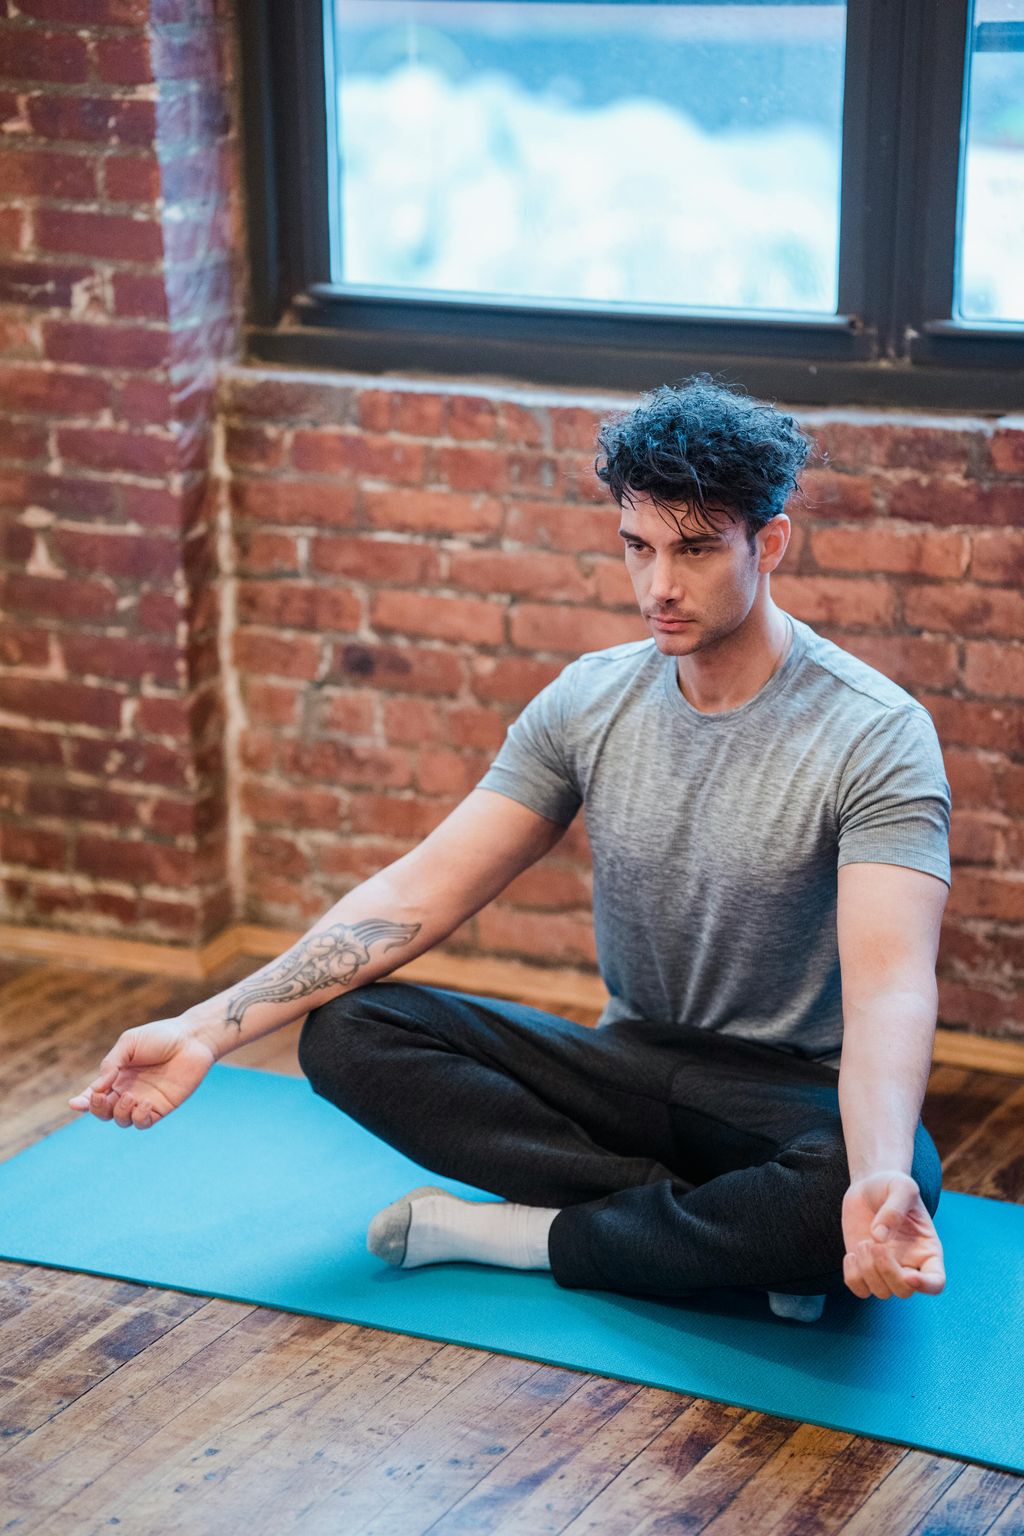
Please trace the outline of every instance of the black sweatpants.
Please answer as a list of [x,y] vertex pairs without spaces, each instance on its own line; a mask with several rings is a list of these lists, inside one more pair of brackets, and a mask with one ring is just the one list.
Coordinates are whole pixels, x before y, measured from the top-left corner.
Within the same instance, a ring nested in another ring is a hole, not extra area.
[[[301,1034],[298,1059],[315,1092],[426,1169],[517,1203],[560,1208],[549,1232],[552,1277],[560,1286],[662,1296],[724,1286],[813,1295],[843,1288],[841,1205],[849,1180],[835,1069],[786,1052],[693,1027],[634,1022],[589,1028],[517,1003],[385,980],[352,990],[309,1012]],[[941,1188],[941,1163],[932,1139],[918,1122],[912,1171],[929,1213],[936,1211]]]

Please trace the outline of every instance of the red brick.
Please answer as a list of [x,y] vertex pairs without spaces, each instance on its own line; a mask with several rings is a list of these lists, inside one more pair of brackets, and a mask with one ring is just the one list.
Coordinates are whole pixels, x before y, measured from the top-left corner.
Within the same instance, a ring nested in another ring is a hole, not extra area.
[[599,604],[611,608],[622,608],[635,609],[638,605],[632,582],[621,557],[616,560],[607,560],[594,558],[588,562],[596,578],[596,592],[593,594]]
[[122,480],[117,487],[120,511],[124,523],[141,526],[145,530],[153,533],[166,531],[176,534],[179,540],[185,530],[184,501],[183,495],[164,486],[134,484]]
[[106,257],[124,261],[154,262],[163,255],[163,234],[159,221],[99,211],[75,211],[42,207],[35,214],[36,243],[41,249]]
[[80,154],[66,154],[50,151],[22,151],[0,153],[0,183],[7,197],[38,197],[89,200],[96,197],[96,169],[93,161]]
[[55,361],[85,364],[101,367],[132,369],[155,369],[168,366],[171,356],[171,339],[166,329],[123,325],[79,323],[60,321],[43,321],[44,345],[46,356]]
[[64,818],[68,821],[97,821],[120,827],[131,827],[138,821],[142,803],[138,796],[112,790],[103,785],[73,785],[56,781],[39,779],[30,786],[27,808],[32,815]]
[[19,207],[0,208],[0,251],[21,251],[27,242],[28,221]]
[[59,638],[68,675],[84,677],[92,675],[107,678],[142,682],[147,681],[173,686],[183,681],[178,674],[178,652],[176,644],[129,636],[112,636],[66,633]]
[[48,434],[45,425],[31,422],[17,422],[0,418],[0,460],[30,462],[48,458]]
[[785,610],[811,625],[826,624],[849,626],[890,627],[895,619],[895,594],[890,583],[877,579],[848,579],[825,577],[796,577],[777,574],[773,578],[772,592],[775,599]]
[[45,81],[68,85],[84,83],[88,77],[88,52],[85,39],[73,33],[31,29],[17,30],[10,28],[0,32],[0,75],[20,82]]
[[324,780],[334,785],[403,788],[410,784],[412,775],[410,754],[406,751],[351,744],[328,740],[309,742],[283,740],[281,744],[280,767],[285,777],[300,782],[308,780]]
[[999,850],[998,829],[986,814],[973,814],[960,808],[952,818],[950,833],[950,857],[953,865],[991,865],[996,862]]
[[243,575],[262,575],[295,574],[300,570],[301,558],[297,537],[265,532],[242,524],[236,531],[236,540],[239,573]]
[[1019,592],[964,583],[942,586],[923,585],[908,589],[904,596],[904,612],[907,623],[919,628],[951,631],[956,634],[997,635],[1015,638],[1024,633],[1024,596]]
[[272,469],[280,467],[284,460],[284,438],[280,429],[269,427],[243,426],[229,423],[226,430],[225,455],[228,464],[250,468]]
[[[786,509],[790,516],[805,516],[810,519],[825,519],[839,521],[875,518],[878,514],[876,499],[878,482],[876,478],[837,473],[830,470],[804,470],[798,479],[802,496],[795,494],[790,497]],[[892,516],[903,515],[893,508]]]
[[114,408],[114,419],[119,422],[141,423],[168,426],[177,419],[176,399],[168,378],[133,377],[122,381],[116,386],[116,402]]
[[307,788],[283,789],[249,782],[241,787],[241,810],[257,824],[292,826],[298,830],[318,830],[336,833],[343,819],[348,797],[342,793]]
[[[56,732],[45,733],[35,730],[20,730],[4,725],[4,761],[7,768],[24,767],[48,767],[61,768],[64,764],[60,748],[60,734]],[[17,809],[24,809],[23,798]]]
[[943,930],[940,951],[940,962],[950,962],[980,973],[989,973],[992,979],[1017,980],[1024,978],[1021,947],[1019,934],[991,929],[969,931],[947,924]]
[[353,832],[421,839],[434,830],[458,802],[458,797],[449,797],[445,800],[425,800],[417,794],[409,797],[355,792],[351,797],[349,807],[349,823]]
[[345,576],[377,585],[400,584],[431,587],[440,583],[440,554],[434,546],[380,537],[362,537],[347,535],[334,538],[322,534],[311,539],[309,549],[309,565],[311,571]]
[[127,534],[54,527],[49,533],[48,538],[53,555],[68,568],[102,573],[109,577],[129,577],[157,583],[170,580],[179,568],[180,551],[175,541],[142,534]]
[[320,587],[305,583],[242,580],[238,585],[237,622],[293,629],[307,629],[318,633],[357,633],[362,621],[362,600],[353,592]]
[[118,315],[166,320],[170,313],[164,276],[118,272],[113,275],[114,312]]
[[537,908],[544,909],[589,907],[592,899],[592,882],[587,871],[564,864],[553,864],[549,858],[527,870],[511,882],[502,894],[502,900],[519,908]]
[[100,470],[117,471],[156,476],[179,467],[180,446],[174,438],[153,432],[131,432],[100,428],[69,428],[60,428],[57,433],[58,451],[64,462]]
[[617,536],[619,510],[613,506],[599,511],[589,507],[569,507],[556,502],[516,501],[509,504],[505,530],[506,539],[526,546],[530,549],[550,549],[575,553],[594,552],[617,555],[621,561],[621,542]]
[[353,875],[361,881],[369,878],[395,862],[416,845],[413,839],[375,838],[358,840],[347,839],[342,844],[332,843],[318,848],[317,859],[319,871],[324,875]]
[[75,300],[75,290],[95,286],[96,278],[92,268],[78,265],[57,265],[30,261],[0,263],[0,302],[44,308],[70,308]]
[[1018,588],[1024,585],[1024,529],[985,530],[972,533],[970,541],[972,550],[970,575],[973,580],[1005,583]]
[[372,738],[376,736],[376,701],[365,692],[347,691],[321,688],[317,690],[311,722],[311,729],[317,733],[340,734],[347,738]]
[[135,202],[150,205],[161,195],[161,173],[160,164],[155,154],[147,155],[122,154],[105,156],[102,162],[106,197],[113,202]]
[[486,398],[469,395],[454,394],[449,397],[447,403],[447,434],[454,439],[495,441],[497,433],[497,412],[494,402]]
[[587,503],[595,506],[606,507],[613,504],[606,486],[596,477],[593,456],[562,453],[558,460],[558,477],[554,491],[555,496],[565,501]]
[[425,742],[440,742],[448,739],[445,718],[436,702],[427,699],[405,698],[381,700],[381,715],[385,739],[390,743],[415,746]]
[[850,635],[843,633],[827,634],[823,628],[818,632],[912,693],[922,688],[946,689],[954,687],[958,674],[957,646],[954,641],[940,638],[896,633],[881,634],[863,633]]
[[597,433],[604,413],[580,407],[550,407],[548,413],[550,418],[553,444],[556,450],[567,450],[590,454],[591,460],[598,454]]
[[365,684],[374,688],[401,692],[456,695],[460,692],[464,679],[465,669],[463,660],[449,651],[428,649],[422,645],[406,648],[397,646],[346,643],[335,647],[332,674],[350,685]]
[[33,721],[57,721],[68,724],[85,724],[110,730],[119,724],[122,700],[118,695],[108,689],[38,678],[0,677],[0,708],[27,717]]
[[391,393],[390,420],[392,431],[412,436],[433,439],[444,434],[447,415],[447,400],[440,394],[421,392],[396,392]]
[[[140,593],[135,608],[135,623],[139,630],[161,635],[175,635],[179,622],[183,621],[184,615],[175,594],[170,592],[149,591]],[[127,618],[123,618],[121,622],[127,622]]]
[[134,720],[136,730],[143,736],[161,736],[184,742],[190,739],[191,734],[187,701],[181,698],[163,698],[155,696],[147,696],[138,700]]
[[1011,1038],[1012,1016],[1020,996],[1019,989],[1001,989],[980,984],[971,985],[940,976],[939,981],[939,1023],[941,1027],[962,1026],[967,1037],[990,1035]]
[[826,570],[874,571],[913,574],[937,578],[959,578],[965,573],[970,556],[970,543],[966,535],[937,529],[900,528],[877,524],[856,529],[834,528],[811,531],[810,542],[814,558],[819,568]]
[[467,587],[472,590],[500,594],[526,595],[575,602],[588,600],[595,596],[595,580],[581,572],[578,562],[570,557],[537,551],[451,550],[446,585]]
[[236,479],[232,483],[231,493],[237,517],[257,519],[262,522],[299,526],[344,527],[355,520],[356,496],[354,488],[335,483],[290,481],[271,479]]
[[475,748],[493,754],[502,744],[505,734],[505,723],[496,711],[473,704],[449,706],[445,714],[446,725],[443,733],[453,745]]
[[196,876],[196,854],[190,849],[181,849],[128,839],[104,838],[97,835],[78,834],[72,857],[73,867],[80,872],[125,883],[152,884],[173,887],[183,887],[194,883]]
[[229,371],[222,381],[222,400],[224,413],[227,417],[269,421],[278,424],[306,421],[319,428],[328,423],[343,425],[351,422],[359,391],[350,384],[342,384],[327,376],[321,380],[301,377],[251,367]]
[[593,608],[518,603],[511,609],[510,630],[513,645],[524,650],[570,654],[574,656],[593,649],[600,649],[650,637],[650,630],[639,615],[624,615]]
[[388,438],[353,432],[324,431],[320,432],[300,430],[295,433],[292,450],[292,461],[297,469],[320,474],[359,476],[403,484],[420,484],[424,474],[425,451],[422,445],[398,442]]
[[944,748],[949,745],[1000,752],[1012,757],[1024,756],[1024,712],[1016,705],[952,698],[944,694],[921,693],[918,699],[931,714],[940,740]]
[[943,421],[932,424],[906,423],[894,416],[884,421],[810,421],[805,428],[813,435],[818,453],[826,453],[841,465],[856,469],[877,468],[916,469],[930,473],[962,473],[983,451],[987,431],[982,424],[962,427]]
[[92,415],[104,409],[110,403],[110,385],[106,380],[93,374],[63,372],[56,369],[28,365],[8,366],[0,364],[0,398],[10,410],[26,413],[44,413],[48,416]]
[[993,697],[1024,699],[1024,645],[1018,644],[968,641],[964,648],[963,685],[970,693]]
[[[74,771],[101,777],[106,781],[114,778],[179,790],[186,770],[185,760],[181,748],[169,748],[154,742],[120,737],[101,739],[91,738],[74,738],[70,745],[71,757],[70,766]],[[156,699],[142,698],[136,704],[136,725],[146,706],[160,702]]]
[[155,101],[114,99],[107,97],[73,97],[44,94],[27,97],[27,111],[33,134],[39,137],[70,141],[145,144],[154,142],[156,135],[156,105]]
[[501,523],[502,511],[500,500],[480,495],[469,495],[450,492],[397,489],[382,490],[367,489],[362,493],[366,519],[371,526],[387,529],[421,532],[431,531],[446,534],[485,535],[497,533]]
[[322,648],[318,637],[283,637],[272,635],[237,632],[233,638],[233,660],[239,668],[267,676],[295,677],[310,681],[316,677],[320,667]]
[[370,625],[378,631],[393,632],[478,645],[501,645],[504,640],[504,608],[483,600],[445,597],[432,594],[427,596],[407,591],[382,591],[373,595],[370,613]]
[[1018,476],[1024,473],[1024,417],[1005,417],[998,424],[989,441],[989,462],[993,470],[998,473]]
[[26,625],[0,622],[0,665],[46,670],[50,659],[50,638],[47,631]]
[[548,448],[552,447],[552,428],[550,411],[542,408],[529,408],[511,401],[500,401],[497,407],[499,424],[498,441],[521,447]]
[[50,869],[60,870],[66,866],[68,848],[67,832],[56,832],[12,824],[7,822],[0,822],[0,855],[5,865],[24,866],[37,870]]
[[471,688],[475,696],[481,700],[505,703],[524,704],[557,676],[565,666],[564,662],[544,661],[518,656],[514,657],[478,657],[473,660],[471,676]]
[[416,786],[422,793],[430,796],[455,793],[461,796],[468,794],[475,786],[486,770],[490,759],[473,754],[421,747],[416,758],[415,780]]
[[475,448],[439,446],[433,452],[434,473],[431,477],[458,491],[501,492],[507,488],[509,481],[508,455],[506,450],[488,447]]
[[496,903],[482,909],[475,917],[480,946],[485,950],[549,962],[596,964],[596,952],[591,919],[567,914],[534,913]]
[[124,24],[143,23],[149,19],[149,0],[18,0],[18,11],[20,15],[40,20],[93,24]]
[[97,38],[93,44],[93,55],[96,72],[99,78],[105,82],[117,85],[131,85],[148,83],[156,78],[150,56],[149,39],[144,33],[124,36]]
[[1024,875],[1014,871],[1000,872],[965,869],[961,867],[956,870],[946,910],[947,918],[984,918],[1007,922],[1024,922]]
[[910,477],[886,482],[881,491],[891,517],[946,526],[961,524],[984,524],[1013,526],[1019,524],[1024,506],[1024,494],[1020,487],[1008,483],[985,485],[970,481],[961,482],[953,479]]

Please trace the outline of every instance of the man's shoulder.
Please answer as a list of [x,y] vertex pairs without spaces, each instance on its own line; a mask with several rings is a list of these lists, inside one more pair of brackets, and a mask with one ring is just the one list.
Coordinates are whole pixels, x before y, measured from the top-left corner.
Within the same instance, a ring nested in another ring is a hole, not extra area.
[[927,713],[912,694],[882,672],[799,621],[794,620],[805,634],[804,662],[821,687],[830,693],[853,714],[866,719],[894,710],[909,707]]

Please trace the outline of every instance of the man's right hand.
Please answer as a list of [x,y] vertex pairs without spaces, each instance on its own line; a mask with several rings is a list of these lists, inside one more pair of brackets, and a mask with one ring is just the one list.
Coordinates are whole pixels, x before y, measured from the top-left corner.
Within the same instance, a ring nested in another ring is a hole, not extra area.
[[101,1062],[98,1076],[68,1103],[75,1111],[90,1112],[101,1120],[114,1120],[120,1127],[148,1128],[173,1111],[195,1090],[217,1058],[212,1050],[181,1017],[157,1021],[124,1031]]

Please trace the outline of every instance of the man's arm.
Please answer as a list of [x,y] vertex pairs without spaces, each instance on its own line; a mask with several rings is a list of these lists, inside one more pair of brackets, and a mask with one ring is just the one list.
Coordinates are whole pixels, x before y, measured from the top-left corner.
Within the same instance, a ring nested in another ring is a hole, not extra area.
[[181,1017],[218,1058],[242,1045],[299,1018],[316,1006],[386,975],[442,941],[559,841],[566,829],[507,796],[477,787],[417,847],[343,896],[292,948],[235,986],[190,1009]]
[[[847,1284],[859,1295],[909,1295],[915,1289],[934,1289],[913,1280],[912,1271],[941,1277],[941,1247],[911,1177],[915,1132],[928,1081],[937,1015],[936,961],[947,887],[938,877],[900,866],[853,862],[839,869],[838,925],[844,1029],[838,1093],[850,1173],[850,1187],[844,1205]],[[879,1220],[890,1229],[881,1243],[874,1242]],[[916,1224],[914,1242],[908,1224]]]

